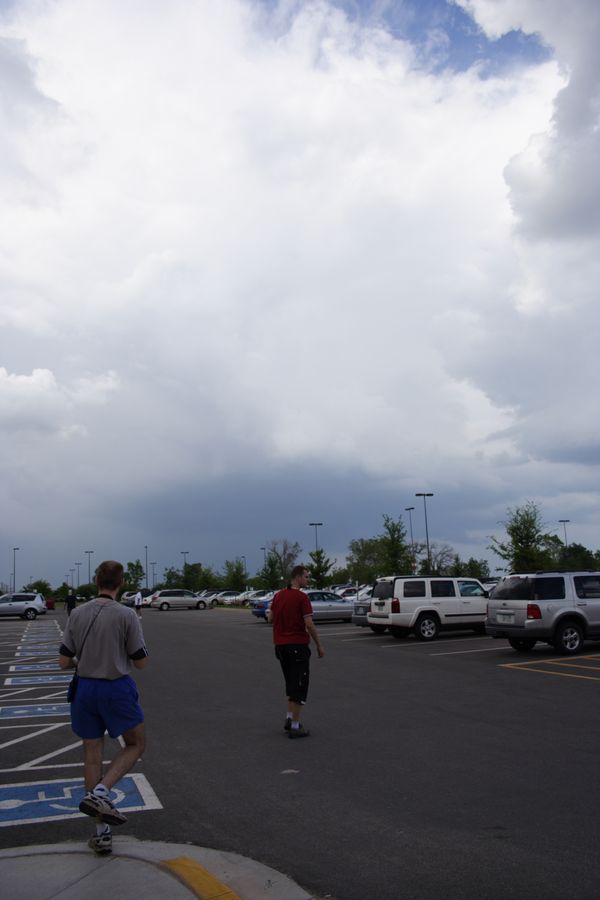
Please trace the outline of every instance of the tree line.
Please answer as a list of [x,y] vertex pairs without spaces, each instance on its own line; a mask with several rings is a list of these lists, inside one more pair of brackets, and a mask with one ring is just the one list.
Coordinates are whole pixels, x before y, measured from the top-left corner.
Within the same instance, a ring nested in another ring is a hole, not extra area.
[[[358,538],[350,541],[344,566],[336,566],[322,548],[309,552],[306,563],[311,573],[312,584],[317,587],[347,583],[368,584],[385,575],[410,574],[441,576],[469,576],[485,580],[491,577],[488,560],[471,558],[463,561],[449,544],[430,542],[428,557],[425,542],[409,542],[401,515],[396,519],[384,513],[381,533],[368,538]],[[501,538],[492,537],[489,547],[503,562],[502,569],[507,572],[570,569],[600,570],[600,550],[592,551],[577,543],[566,544],[544,524],[541,509],[534,501],[529,500],[520,506],[507,509],[507,518],[502,523],[506,534]],[[279,588],[288,582],[292,568],[297,564],[302,553],[300,544],[284,538],[269,540],[264,549],[264,564],[254,575],[249,577],[242,559],[226,560],[222,569],[218,571],[199,562],[185,563],[182,568],[166,567],[161,580],[152,587],[156,589],[184,588],[197,592],[205,589],[242,590],[247,588],[266,589]],[[146,575],[142,562],[138,559],[126,565],[124,590],[134,590],[144,587]],[[66,581],[55,589],[45,580],[36,580],[22,588],[63,599],[70,589]],[[95,584],[83,584],[76,589],[79,596],[90,597],[96,594]]]

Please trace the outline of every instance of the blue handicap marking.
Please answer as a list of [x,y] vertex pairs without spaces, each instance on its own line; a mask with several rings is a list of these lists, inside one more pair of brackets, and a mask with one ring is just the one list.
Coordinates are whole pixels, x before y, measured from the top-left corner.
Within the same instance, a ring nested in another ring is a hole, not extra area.
[[33,652],[15,652],[15,658],[46,658],[50,657],[55,660],[57,655],[56,651],[50,650],[44,650],[40,649]]
[[3,681],[5,685],[26,685],[66,683],[70,682],[72,678],[72,674],[68,674],[64,675],[58,675],[38,676],[34,675],[28,676],[16,676],[7,678]]
[[0,719],[32,718],[54,716],[68,716],[70,713],[70,705],[67,703],[59,704],[48,704],[16,706],[0,706]]
[[47,663],[35,663],[10,665],[9,670],[11,672],[21,672],[44,671],[59,671],[60,667],[55,662],[51,662]]
[[[53,780],[0,786],[0,826],[48,821],[54,819],[63,819],[81,817],[78,807],[85,793],[83,778]],[[144,775],[137,774],[128,774],[116,784],[110,793],[110,800],[124,813],[152,809],[161,809],[162,805]]]

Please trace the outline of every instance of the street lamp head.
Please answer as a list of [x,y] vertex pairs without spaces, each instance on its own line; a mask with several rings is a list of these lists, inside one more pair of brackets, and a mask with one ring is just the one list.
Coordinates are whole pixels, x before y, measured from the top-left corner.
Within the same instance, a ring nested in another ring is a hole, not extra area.
[[405,511],[409,511],[409,512],[414,510],[415,508],[414,506],[410,506],[410,507],[405,508]]
[[570,523],[570,519],[558,519],[559,523]]
[[420,492],[415,494],[416,497],[430,497],[434,496],[434,494],[430,492]]
[[309,523],[308,523],[310,527],[319,527],[323,525],[323,523],[321,522],[311,522]]

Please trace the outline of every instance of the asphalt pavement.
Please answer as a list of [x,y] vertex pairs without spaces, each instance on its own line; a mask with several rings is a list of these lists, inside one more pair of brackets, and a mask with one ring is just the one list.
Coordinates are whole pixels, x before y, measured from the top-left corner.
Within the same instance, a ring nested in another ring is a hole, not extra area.
[[[81,784],[81,750],[69,729],[62,684],[51,681],[51,655],[42,656],[62,613],[33,624],[0,622],[0,825],[2,872],[39,873],[81,866],[87,894],[102,873],[117,873],[137,884],[142,869],[158,883],[191,886],[165,862],[188,858],[235,895],[275,897],[278,886],[301,892],[295,896],[356,900],[520,900],[533,896],[551,900],[597,900],[600,876],[595,815],[600,724],[594,714],[600,692],[600,654],[595,644],[574,660],[557,659],[553,649],[542,644],[529,654],[516,654],[504,643],[466,633],[450,634],[431,644],[395,639],[339,623],[319,626],[326,656],[312,659],[311,688],[304,719],[312,734],[304,741],[288,741],[283,730],[283,686],[268,626],[253,619],[247,610],[144,612],[143,626],[151,653],[147,668],[136,675],[147,720],[148,746],[132,775],[120,785],[128,823],[115,832],[113,857],[98,860],[86,846],[90,823],[77,813],[77,792]],[[250,887],[234,881],[233,861],[249,868],[258,880]],[[76,883],[47,896],[82,897]],[[31,848],[44,855],[44,868],[31,863]],[[22,668],[47,667],[40,679]]]

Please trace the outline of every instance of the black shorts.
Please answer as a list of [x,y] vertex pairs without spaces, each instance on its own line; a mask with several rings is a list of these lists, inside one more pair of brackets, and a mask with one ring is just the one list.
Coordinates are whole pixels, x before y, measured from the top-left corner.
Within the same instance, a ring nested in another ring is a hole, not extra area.
[[311,653],[309,646],[305,644],[284,644],[275,646],[275,654],[279,661],[284,675],[287,696],[290,701],[299,704],[304,703],[307,697],[309,684],[309,661]]

